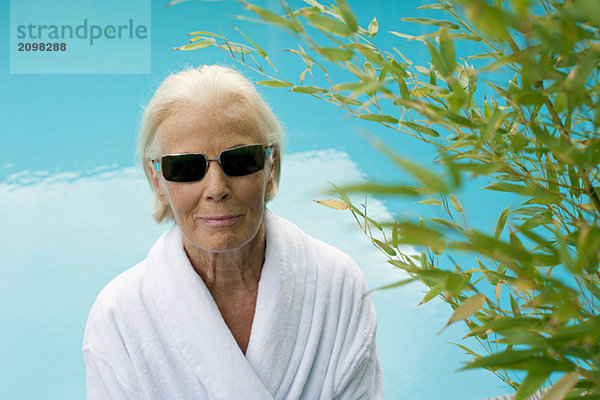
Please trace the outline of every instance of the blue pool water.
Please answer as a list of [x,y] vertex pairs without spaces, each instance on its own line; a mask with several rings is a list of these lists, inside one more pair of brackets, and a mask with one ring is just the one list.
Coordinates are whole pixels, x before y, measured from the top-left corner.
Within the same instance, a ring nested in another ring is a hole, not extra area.
[[[290,40],[272,28],[257,27],[228,17],[243,11],[236,2],[203,2],[194,0],[166,9],[163,1],[152,1],[151,74],[109,75],[22,75],[9,73],[8,40],[1,41],[0,110],[0,208],[3,214],[0,235],[0,399],[80,399],[85,397],[85,370],[80,350],[87,314],[96,295],[109,280],[144,257],[151,244],[168,227],[155,225],[150,216],[150,191],[133,157],[140,109],[162,77],[186,64],[218,63],[233,65],[228,57],[217,51],[176,52],[169,48],[186,43],[186,33],[196,30],[222,30],[233,34],[232,25],[242,26],[251,36],[263,37],[263,44],[288,71],[297,71],[292,57],[282,52]],[[369,179],[388,179],[397,172],[393,165],[368,146],[357,132],[369,130],[403,153],[425,162],[433,156],[422,145],[345,117],[341,110],[313,101],[310,97],[275,89],[261,89],[267,99],[286,126],[287,136],[280,194],[269,207],[300,226],[303,230],[344,250],[355,258],[373,288],[404,278],[401,273],[391,268],[361,233],[348,212],[328,210],[311,200],[327,198],[328,181],[340,184]],[[378,343],[387,399],[481,399],[509,392],[492,374],[482,371],[456,372],[468,358],[448,341],[462,343],[466,330],[458,323],[437,334],[452,312],[443,302],[435,301],[416,307],[426,291],[416,284],[372,294],[379,317]],[[393,2],[354,2],[349,3],[364,26],[376,14],[380,25],[382,41],[393,39],[386,31],[407,29],[398,18],[414,14],[419,1]],[[414,206],[369,198],[370,215],[384,219],[396,215],[414,216]],[[9,2],[4,1],[0,10],[0,24],[4,38],[10,34]],[[464,202],[472,217],[481,225],[491,224],[481,210]],[[426,59],[426,54],[412,47],[405,49],[412,57]],[[41,7],[49,7],[50,1],[39,1]],[[264,4],[276,9],[276,0]]]

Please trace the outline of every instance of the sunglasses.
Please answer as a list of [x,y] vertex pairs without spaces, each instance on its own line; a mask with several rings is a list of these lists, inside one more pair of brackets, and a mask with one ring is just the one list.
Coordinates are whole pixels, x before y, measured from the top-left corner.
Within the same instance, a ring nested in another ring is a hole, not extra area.
[[152,160],[154,167],[157,172],[161,172],[165,180],[173,182],[193,182],[202,180],[205,176],[209,167],[210,161],[217,161],[225,174],[230,177],[237,177],[249,175],[262,170],[265,164],[265,160],[271,156],[271,146],[264,147],[262,144],[252,144],[233,148],[222,151],[216,159],[210,159],[203,153],[171,154],[162,156],[160,160]]

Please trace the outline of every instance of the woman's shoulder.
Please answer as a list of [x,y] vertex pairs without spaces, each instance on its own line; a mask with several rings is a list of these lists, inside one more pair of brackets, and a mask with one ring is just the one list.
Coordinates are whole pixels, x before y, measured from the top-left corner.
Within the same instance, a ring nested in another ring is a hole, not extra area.
[[98,296],[98,299],[105,301],[121,296],[127,296],[135,293],[140,286],[143,279],[145,263],[146,261],[144,260],[122,272],[110,281],[102,290]]
[[143,303],[143,296],[145,260],[124,271],[110,281],[100,292],[97,296],[90,311],[88,319],[88,325],[96,321],[116,321],[128,316],[124,314],[136,313],[136,311]]
[[318,268],[328,272],[337,277],[342,274],[348,277],[362,282],[364,279],[362,272],[352,257],[336,247],[325,242],[306,233],[296,225],[284,218],[276,215],[271,212],[268,215],[269,226],[278,225],[278,231],[277,240],[282,243],[287,247],[297,251],[301,251],[308,261],[318,264]]
[[146,301],[147,294],[150,275],[148,272],[151,258],[154,254],[159,253],[165,237],[174,229],[171,229],[162,234],[152,246],[146,258],[132,267],[122,272],[114,278],[101,290],[96,299],[92,308],[92,313],[96,311],[120,309],[130,309],[134,308],[136,304]]

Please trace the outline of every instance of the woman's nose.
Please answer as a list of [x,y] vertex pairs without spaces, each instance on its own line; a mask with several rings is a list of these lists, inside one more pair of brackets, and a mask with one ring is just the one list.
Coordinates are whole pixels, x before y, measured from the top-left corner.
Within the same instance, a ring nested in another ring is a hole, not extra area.
[[223,200],[229,197],[231,193],[229,185],[230,183],[230,178],[225,174],[217,160],[209,160],[208,168],[206,175],[202,181],[205,187],[204,192],[204,197],[208,199],[218,201]]

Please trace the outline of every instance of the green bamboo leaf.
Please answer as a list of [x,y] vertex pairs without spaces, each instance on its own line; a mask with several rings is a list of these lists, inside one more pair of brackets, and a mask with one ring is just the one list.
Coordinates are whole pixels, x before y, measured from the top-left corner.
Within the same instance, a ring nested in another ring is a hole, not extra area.
[[548,373],[532,373],[530,372],[520,385],[518,390],[515,396],[514,400],[526,400],[537,391],[544,382],[548,379],[549,375]]
[[446,30],[443,30],[439,37],[440,45],[440,56],[443,60],[445,65],[447,65],[451,72],[455,70],[457,64],[456,62],[454,45]]
[[346,67],[347,65],[349,71],[351,72],[358,78],[362,81],[363,80],[365,80],[365,76],[362,70],[350,61],[347,61],[346,63]]
[[352,33],[357,32],[359,27],[356,18],[350,8],[346,0],[337,0],[336,2],[338,6],[341,15],[346,24],[351,32]]
[[535,373],[548,373],[552,371],[570,371],[574,368],[570,362],[562,360],[557,360],[553,358],[545,356],[537,356],[537,351],[529,350],[509,350],[493,354],[489,356],[477,359],[467,365],[462,369],[485,368],[493,370],[504,369],[518,370],[527,371]]
[[256,82],[256,84],[269,87],[295,87],[292,83],[284,81],[272,80],[266,80],[264,81],[260,81]]
[[600,279],[594,276],[584,275],[582,276],[583,282],[583,283],[593,296],[600,300]]
[[327,89],[311,86],[297,86],[292,89],[289,91],[295,92],[309,94],[322,93],[326,93]]
[[566,374],[549,389],[545,394],[542,400],[561,400],[565,399],[571,390],[577,383],[579,376],[577,373],[570,373]]
[[514,231],[511,230],[509,233],[509,238],[511,247],[512,247],[519,250],[523,252],[527,252],[526,251],[522,243]]
[[544,326],[544,321],[536,318],[524,317],[503,317],[486,323],[485,323],[472,331],[475,333],[490,331],[501,333],[505,331],[512,331],[516,329],[527,330],[532,329],[537,329]]
[[488,356],[481,357],[471,362],[465,367],[462,369],[485,368],[496,370],[502,366],[513,365],[525,361],[531,360],[531,358],[535,356],[536,352],[532,350],[506,350],[501,352],[495,353]]
[[303,1],[310,5],[314,7],[317,7],[322,13],[325,9],[325,7],[317,1],[315,0],[305,0]]
[[507,206],[504,210],[500,215],[497,222],[495,231],[494,238],[497,239],[499,238],[503,230],[507,220],[509,207]]
[[408,88],[405,81],[400,76],[398,79],[398,83],[401,96],[402,99],[405,100],[409,101],[411,100],[411,96]]
[[372,64],[368,61],[365,61],[364,66],[364,74],[367,79],[371,81],[375,81],[377,79],[377,75],[375,69]]
[[190,43],[193,43],[198,41],[199,40],[207,40],[212,42],[215,44],[216,44],[216,40],[213,38],[208,37],[204,36],[195,36],[190,39]]
[[525,207],[521,207],[511,212],[512,214],[530,216],[534,216],[540,214],[545,214],[550,213],[551,216],[551,214],[548,209],[544,207],[534,206],[527,206]]
[[456,211],[460,213],[463,213],[463,208],[459,201],[451,194],[450,193],[449,197],[452,204]]
[[458,171],[467,171],[471,172],[475,175],[485,175],[497,172],[501,167],[497,164],[482,164],[477,162],[459,163],[452,162],[448,164],[448,167],[453,168]]
[[452,274],[451,272],[447,271],[440,270],[433,267],[428,261],[425,264],[422,259],[421,264],[421,269],[413,271],[416,276],[428,286],[433,286],[439,283],[445,285],[448,279],[448,276]]
[[[421,269],[427,269],[431,268],[431,264],[430,264],[426,254],[424,251],[422,251],[419,258],[420,264]],[[426,279],[423,281],[427,283],[430,285],[432,284]],[[422,272],[419,276],[422,280],[424,280],[423,279]],[[437,283],[441,283],[439,280],[434,282]]]
[[377,239],[373,238],[372,241],[380,248],[385,251],[388,255],[393,256],[397,255],[396,254],[395,250],[391,247],[385,243]]
[[378,23],[376,18],[374,17],[370,23],[368,27],[368,34],[371,36],[375,36],[378,32],[379,28]]
[[453,314],[448,321],[445,326],[442,330],[444,329],[449,325],[457,321],[465,319],[469,317],[481,309],[485,303],[486,299],[485,295],[481,294],[476,294],[472,296],[461,302],[459,306],[455,309]]
[[444,284],[443,283],[439,283],[432,287],[431,287],[424,297],[417,306],[419,306],[428,302],[434,298],[441,294],[444,288]]
[[496,58],[500,57],[504,54],[495,52],[490,52],[488,53],[484,53],[473,55],[466,57],[466,59],[479,59]]
[[514,317],[520,317],[521,315],[521,313],[518,305],[512,295],[509,295],[512,312]]
[[323,15],[317,14],[305,14],[305,16],[310,23],[316,28],[322,31],[344,37],[349,36],[353,33],[346,24],[338,21],[338,20]]
[[314,49],[320,54],[332,61],[347,61],[353,58],[353,52],[347,49],[338,48],[322,47],[318,47]]
[[474,2],[465,2],[466,11],[472,22],[476,24],[484,33],[490,36],[495,40],[500,41],[506,40],[509,35],[507,29],[511,25],[509,19],[502,9],[491,6],[486,3]]
[[454,273],[450,273],[447,277],[445,284],[444,282],[444,287],[448,294],[448,296],[455,296],[459,294],[467,285],[471,276],[460,274]]
[[564,197],[560,194],[545,194],[543,195],[538,195],[528,200],[525,204],[557,204],[562,202]]
[[495,110],[485,126],[482,130],[482,136],[485,141],[490,142],[500,127],[503,121],[507,117],[504,113],[499,110]]
[[570,73],[565,82],[565,86],[572,90],[576,90],[582,88],[585,84],[589,76],[595,69],[597,70],[598,66],[597,66],[599,55],[595,52],[588,48],[584,53],[581,63]]
[[362,105],[362,102],[358,100],[345,96],[335,93],[329,93],[328,95],[332,98],[339,102],[343,104],[358,106]]
[[251,54],[250,47],[243,45],[238,45],[230,43],[225,43],[227,44],[222,44],[218,45],[218,47],[228,52],[232,53]]
[[445,239],[442,238],[440,241],[430,243],[430,247],[432,252],[437,256],[442,255],[445,250],[446,244]]
[[347,193],[357,192],[362,193],[369,193],[379,195],[395,195],[418,196],[424,193],[424,190],[411,186],[399,185],[381,184],[373,182],[374,183],[368,183],[344,186],[340,190]]
[[444,20],[440,20],[425,18],[402,18],[401,20],[406,22],[410,22],[428,25],[432,25],[437,26],[444,27],[452,29],[459,29],[460,27],[456,24],[450,21]]
[[385,123],[395,124],[399,122],[396,118],[388,115],[372,114],[361,114],[357,116],[358,118],[370,121],[380,122]]
[[424,9],[446,10],[451,6],[441,3],[434,3],[432,4],[428,4],[420,6],[416,8],[417,10]]
[[406,78],[410,77],[406,71],[406,66],[404,66],[396,61],[392,59],[389,63],[385,66],[391,74],[393,74],[398,77],[402,77]]
[[171,49],[178,50],[188,51],[209,47],[215,45],[215,44],[214,40],[199,40],[190,44],[178,47],[173,48]]
[[362,43],[351,43],[344,46],[348,48],[352,48],[356,50],[367,59],[374,64],[380,66],[385,66],[388,62],[386,58],[384,58],[376,47],[368,44]]
[[450,343],[458,347],[463,350],[468,354],[474,357],[479,357],[480,355],[475,352],[467,347],[463,345],[455,343]]
[[440,176],[417,164],[402,158],[396,156],[392,159],[409,173],[410,173],[426,187],[437,193],[448,193],[448,188]]
[[462,242],[456,241],[450,247],[470,251],[474,251],[491,258],[518,273],[526,275],[530,273],[527,269],[523,268],[523,265],[532,265],[533,259],[530,253],[517,247],[513,247],[506,243],[473,230],[467,233],[468,242]]
[[307,67],[310,68],[314,67],[313,66],[313,62],[312,58],[307,55],[305,51],[299,43],[298,46],[298,51]]
[[534,188],[522,185],[503,182],[497,182],[483,188],[485,189],[497,191],[508,192],[524,195],[528,195],[532,196],[537,195],[543,193],[543,191],[537,188]]
[[549,341],[545,340],[542,336],[519,328],[512,328],[502,331],[502,338],[498,340],[498,343],[507,344],[518,346],[529,346],[530,350],[536,350],[543,351],[549,348]]
[[577,238],[577,259],[572,272],[579,273],[585,269],[587,271],[592,274],[596,272],[598,264],[598,249],[600,249],[600,229],[596,226],[583,225],[579,230]]
[[246,38],[255,48],[256,52],[262,56],[264,58],[266,58],[268,56],[266,51],[256,43],[252,40],[242,31],[238,28],[237,27],[233,27],[233,28]]
[[437,75],[433,65],[430,66],[429,75],[429,83],[432,87],[437,85]]
[[530,106],[538,106],[544,103],[545,97],[542,93],[538,91],[528,90],[524,90],[516,93],[513,98],[517,104],[521,105]]
[[415,203],[417,204],[421,204],[436,205],[440,206],[442,205],[441,201],[440,201],[436,199],[426,199]]
[[303,31],[302,25],[295,20],[289,20],[283,17],[261,7],[252,4],[246,3],[245,6],[250,10],[256,14],[262,19],[266,22],[271,23],[278,26],[289,29],[294,32],[298,33]]
[[410,122],[402,122],[402,124],[410,128],[415,130],[415,131],[429,135],[429,136],[438,137],[439,135],[437,131],[428,127],[418,124]]
[[443,77],[448,78],[451,74],[453,70],[451,66],[446,63],[445,59],[443,59],[439,51],[434,45],[432,41],[426,39],[426,44],[430,54],[431,58],[431,62],[434,67]]
[[454,228],[460,230],[462,230],[462,228],[457,224],[453,222],[440,218],[429,218],[430,221],[449,227]]
[[549,224],[553,221],[551,212],[542,212],[544,213],[539,213],[528,218],[521,218],[524,222],[519,226],[520,230],[527,230],[531,231],[539,226],[541,226]]
[[390,284],[378,287],[373,290],[374,291],[384,290],[388,289],[395,288],[414,282],[418,279],[414,278],[406,278],[408,279],[401,280],[397,282]]
[[[555,244],[547,240],[541,236],[530,230],[525,229],[521,226],[516,226],[518,231],[529,239],[536,243],[539,247],[544,249],[544,250],[552,253],[557,255]],[[549,213],[547,209],[542,211],[543,212]]]
[[[409,223],[399,223],[398,228],[398,233],[399,237],[397,241],[393,242],[394,247],[401,244],[407,244],[424,245],[428,246],[439,243],[443,239],[443,235],[437,231],[426,227]],[[445,273],[447,271],[440,271]]]
[[421,36],[416,36],[403,33],[402,32],[390,31],[393,35],[409,40],[415,40],[424,41],[424,38]]

